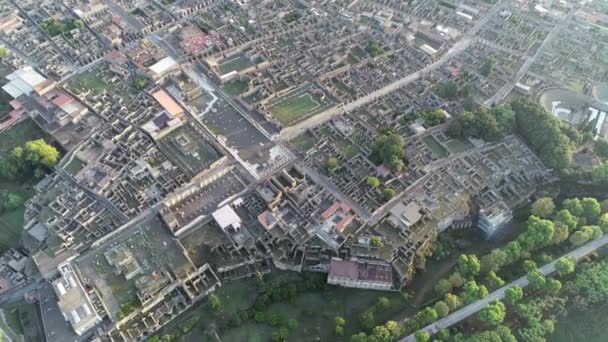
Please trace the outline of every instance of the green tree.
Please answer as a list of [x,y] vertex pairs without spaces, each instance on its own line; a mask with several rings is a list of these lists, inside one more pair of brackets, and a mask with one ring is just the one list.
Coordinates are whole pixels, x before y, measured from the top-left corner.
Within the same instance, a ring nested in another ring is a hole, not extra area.
[[[573,151],[571,142],[567,135],[562,132],[562,124],[559,119],[552,114],[548,113],[539,103],[526,98],[522,98],[510,103],[515,115],[515,125],[517,133],[527,142],[538,155],[545,165],[549,168],[560,170],[567,168],[571,164]],[[542,131],[542,135],[537,133]]]
[[451,293],[447,293],[444,297],[444,301],[448,306],[450,310],[451,311],[455,311],[462,307],[463,305],[462,301],[459,296],[456,295]]
[[598,303],[606,301],[608,298],[608,263],[604,261],[594,263],[578,272],[574,281],[574,289],[582,296],[592,303]]
[[515,305],[518,302],[523,298],[523,290],[520,286],[516,285],[513,285],[505,290],[505,294],[504,301],[511,305]]
[[342,337],[344,334],[344,326],[336,325],[334,331],[334,335],[338,337]]
[[604,213],[598,220],[598,223],[603,233],[608,233],[608,213]]
[[530,287],[536,290],[539,290],[544,288],[546,284],[546,279],[541,270],[539,269],[533,269],[535,270],[528,271],[526,276],[530,284]]
[[492,271],[497,271],[503,266],[507,264],[509,260],[509,255],[504,251],[500,249],[494,249],[491,253],[484,255],[481,259],[481,267],[482,271],[486,273]]
[[477,256],[473,255],[464,255],[464,254],[459,257],[458,262],[458,272],[465,277],[473,277],[479,273],[481,269],[481,264]]
[[440,295],[443,295],[451,291],[453,286],[452,287],[452,283],[449,280],[445,279],[440,279],[434,288],[435,292]]
[[417,113],[418,117],[424,120],[424,124],[428,127],[431,127],[436,126],[445,122],[446,120],[446,116],[444,110],[440,109],[436,109],[438,110],[425,110]]
[[297,328],[299,326],[299,322],[295,319],[292,318],[287,321],[287,327],[292,330]]
[[524,249],[531,250],[539,248],[551,243],[555,229],[552,221],[541,219],[533,215],[528,219],[526,231],[518,236],[518,240]]
[[608,184],[608,163],[604,162],[594,166],[591,172],[592,179],[594,183],[603,185]]
[[372,329],[376,324],[374,312],[371,310],[367,310],[361,314],[359,318],[362,326],[366,328],[367,329]]
[[334,158],[335,157],[331,157],[327,159],[326,164],[326,168],[331,171],[335,170],[338,166],[339,164],[338,159]]
[[553,213],[555,209],[555,205],[553,201],[550,197],[543,197],[538,199],[532,204],[531,211],[532,214],[541,218],[549,218]]
[[367,335],[364,333],[362,332],[351,336],[351,342],[367,342]]
[[134,79],[134,81],[133,82],[136,89],[141,90],[145,89],[148,83],[148,80],[144,77],[140,75],[137,75]]
[[0,59],[3,59],[9,56],[9,50],[2,46],[0,46]]
[[517,241],[512,241],[508,243],[501,249],[507,254],[507,263],[512,263],[520,259],[521,258],[522,250],[521,244]]
[[8,210],[13,210],[19,207],[23,204],[23,199],[19,194],[15,193],[8,193],[6,200],[5,207]]
[[570,257],[562,257],[556,261],[555,268],[558,274],[563,276],[571,273],[574,272],[576,266],[576,262],[574,258]]
[[211,308],[214,313],[219,313],[222,309],[222,303],[218,296],[212,293],[212,294],[209,295],[208,298]]
[[557,245],[560,244],[568,239],[569,235],[569,229],[566,225],[559,222],[554,225],[554,234],[552,238],[552,243]]
[[385,201],[388,201],[395,197],[396,193],[392,188],[386,188],[382,193],[382,195]]
[[463,286],[466,281],[462,275],[458,272],[454,272],[448,279],[454,288],[457,288]]
[[51,145],[47,144],[43,139],[36,139],[38,140],[29,141],[25,144],[24,153],[24,158],[34,165],[42,165],[47,167],[51,167],[55,165],[58,161],[59,153],[57,149]]
[[435,322],[438,318],[438,314],[436,310],[434,308],[430,307],[426,307],[416,315],[423,324],[429,324]]
[[368,186],[372,187],[374,188],[379,186],[380,185],[380,181],[377,177],[369,176],[366,181]]
[[478,300],[484,298],[489,294],[487,289],[484,285],[479,285],[474,281],[470,281],[464,284],[463,290],[462,297],[465,304],[469,304]]
[[581,200],[581,204],[583,209],[583,216],[587,219],[587,223],[592,223],[596,222],[601,212],[601,208],[599,202],[594,198],[590,197],[586,197]]
[[439,317],[444,317],[448,315],[450,311],[450,307],[443,301],[437,301],[434,305],[433,307],[437,313]]
[[570,236],[569,240],[572,244],[572,245],[577,247],[581,246],[587,242],[590,238],[591,237],[582,230],[579,230],[575,232]]
[[[578,221],[577,217],[571,214],[571,212],[567,209],[562,209],[556,214],[555,221],[563,224],[567,226],[569,229],[571,231],[575,229],[577,225]],[[581,212],[582,210],[582,205],[581,207]]]
[[491,73],[493,69],[493,64],[492,60],[488,59],[482,64],[482,65],[480,68],[480,74],[485,77],[488,77]]
[[551,278],[548,278],[545,285],[545,289],[549,294],[553,295],[557,295],[561,289],[562,288],[562,284],[559,280]]
[[419,342],[429,342],[431,338],[429,333],[425,331],[417,331],[415,334],[416,341]]
[[343,326],[347,323],[346,322],[344,318],[340,316],[336,316],[334,320],[337,327],[338,326]]
[[484,322],[491,325],[497,325],[501,324],[504,320],[506,316],[506,309],[505,305],[501,302],[497,300],[495,300],[482,309],[479,313],[478,316],[479,319]]
[[370,238],[370,246],[373,247],[380,248],[384,247],[384,243],[382,237],[378,236],[374,236]]
[[583,216],[584,210],[583,212],[583,207],[579,199],[577,198],[571,198],[569,199],[565,199],[562,203],[562,207],[570,213],[576,217],[580,217]]
[[457,83],[453,81],[449,81],[441,85],[437,90],[437,95],[444,98],[449,99],[454,99],[458,96],[459,90]]
[[504,280],[497,276],[495,272],[494,271],[490,271],[487,276],[486,275],[485,281],[487,285],[490,289],[495,289],[504,286],[505,282]]

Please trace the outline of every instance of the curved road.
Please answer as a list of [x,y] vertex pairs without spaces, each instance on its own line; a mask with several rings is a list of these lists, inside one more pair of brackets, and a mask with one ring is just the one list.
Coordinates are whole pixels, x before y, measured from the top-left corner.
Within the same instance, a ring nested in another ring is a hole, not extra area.
[[[527,277],[524,276],[516,280],[491,293],[485,298],[468,305],[429,325],[420,330],[425,331],[432,335],[443,329],[449,328],[479,311],[488,305],[491,301],[502,299],[506,289],[512,286],[517,285],[523,288],[528,285]],[[600,238],[592,241],[570,252],[563,255],[562,257],[573,257],[578,260],[587,255],[608,244],[608,235],[605,235]],[[549,275],[555,271],[555,266],[557,259],[545,265],[540,268],[544,275]],[[400,342],[417,342],[414,333],[398,341]]]

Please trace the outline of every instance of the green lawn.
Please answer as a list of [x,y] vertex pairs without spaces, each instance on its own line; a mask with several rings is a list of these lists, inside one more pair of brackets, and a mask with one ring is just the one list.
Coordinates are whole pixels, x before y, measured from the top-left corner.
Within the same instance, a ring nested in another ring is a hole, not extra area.
[[65,170],[69,173],[73,175],[75,175],[76,174],[86,166],[85,162],[76,157],[65,166]]
[[27,304],[24,300],[20,300],[13,303],[3,305],[2,309],[4,310],[7,325],[15,334],[24,335],[26,341],[38,341],[42,340],[42,334],[41,327],[37,318],[35,304]]
[[240,71],[252,66],[251,62],[244,56],[241,55],[236,57],[231,57],[231,59],[219,65],[219,68],[222,75],[228,74],[233,71]]
[[429,135],[427,135],[422,139],[424,142],[437,157],[440,158],[446,157],[449,154],[447,150],[441,145],[439,143],[433,136]]
[[[301,294],[293,303],[284,302],[271,305],[266,312],[282,314],[289,319],[294,319],[298,321],[299,327],[290,332],[289,341],[301,342],[314,340],[318,337],[320,341],[331,341],[335,339],[333,333],[335,325],[334,320],[335,316],[342,316],[346,321],[345,336],[349,336],[363,330],[359,323],[359,315],[374,305],[380,296],[385,296],[391,300],[392,307],[386,311],[376,314],[377,324],[382,324],[393,317],[405,308],[407,304],[400,293],[369,290],[352,289],[332,286],[326,291],[315,291]],[[272,332],[278,329],[265,324],[256,324],[250,322],[235,328],[228,329],[221,335],[223,341],[268,341]]]
[[586,309],[574,308],[569,311],[567,316],[559,318],[557,324],[555,325],[556,329],[552,335],[548,336],[547,340],[551,342],[568,342],[591,341],[606,341],[606,328],[608,325],[608,303],[604,303],[597,305],[591,305]]
[[320,105],[310,94],[306,93],[290,97],[278,102],[269,108],[275,118],[281,123],[285,125],[289,125],[293,123],[316,108]]
[[[34,140],[42,138],[47,138],[47,135],[38,127],[34,121],[30,119],[27,119],[19,123],[0,133],[0,155],[8,152],[18,146],[24,145],[28,141]],[[47,143],[50,140],[46,139]]]
[[308,132],[306,132],[302,134],[291,140],[289,143],[297,149],[303,152],[305,152],[315,146],[316,140],[314,136]]
[[[47,141],[49,140],[45,133],[35,124],[33,120],[28,119],[0,133],[0,157],[7,154],[16,147],[23,145],[28,141],[43,138]],[[24,218],[25,206],[12,210],[0,211],[0,249],[0,253],[16,246],[21,236]],[[0,198],[4,198],[7,193],[15,193],[19,195],[24,202],[34,195],[33,184],[35,180],[26,180],[22,182],[15,181],[11,181],[0,179]]]
[[10,102],[12,98],[8,93],[0,88],[0,122],[1,122],[6,118],[8,118],[8,113],[11,111],[12,107],[10,106]]
[[240,95],[242,93],[248,88],[248,83],[245,81],[235,79],[225,83],[224,85],[224,89],[226,93],[232,96]]
[[343,153],[344,153],[347,159],[349,159],[355,156],[360,152],[358,147],[351,143],[347,140],[341,140],[336,143],[337,148]]
[[90,71],[87,71],[75,76],[69,80],[69,85],[70,85],[76,88],[85,89],[89,89],[96,93],[100,93],[104,91],[110,91],[115,86],[105,82],[101,79],[94,73]]

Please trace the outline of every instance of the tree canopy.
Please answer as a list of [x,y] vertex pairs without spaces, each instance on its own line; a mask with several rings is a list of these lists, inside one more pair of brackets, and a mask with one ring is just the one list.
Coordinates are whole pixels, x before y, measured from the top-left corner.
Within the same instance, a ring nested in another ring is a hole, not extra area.
[[505,294],[504,301],[511,305],[515,305],[517,302],[523,298],[523,289],[519,286],[515,285],[510,287],[505,290]]
[[570,139],[561,130],[562,125],[558,118],[547,112],[538,104],[529,99],[522,98],[511,103],[512,108],[515,113],[516,132],[524,138],[547,167],[559,170],[567,168],[571,164],[573,152]]
[[501,324],[504,320],[506,316],[506,307],[502,302],[495,300],[489,304],[479,312],[478,317],[480,320],[492,325],[497,325]]
[[47,143],[42,139],[29,141],[23,146],[19,146],[13,149],[8,157],[0,158],[0,175],[5,178],[12,179],[23,177],[39,176],[43,174],[57,163],[59,159],[59,151],[53,146]]
[[587,299],[592,303],[597,303],[604,302],[608,297],[608,262],[604,261],[594,263],[590,266],[577,273],[576,278],[574,281],[574,286],[578,293]]
[[550,197],[541,197],[535,201],[532,205],[531,212],[532,214],[541,218],[549,218],[553,213],[555,209],[555,205],[553,201]]
[[508,134],[510,134],[513,128],[514,118],[514,114],[509,106],[498,106],[500,107],[490,108],[481,107],[473,112],[463,112],[450,122],[447,132],[451,137],[470,137],[482,139],[486,141],[496,141]]
[[466,255],[464,254],[459,257],[458,262],[458,270],[460,274],[466,277],[472,277],[476,275],[480,272],[481,268],[481,264],[479,260],[476,255]]
[[372,147],[372,152],[370,156],[371,159],[374,163],[379,164],[385,163],[389,167],[395,172],[399,172],[405,170],[404,153],[405,143],[403,139],[400,135],[393,133],[386,135],[382,135],[377,139]]

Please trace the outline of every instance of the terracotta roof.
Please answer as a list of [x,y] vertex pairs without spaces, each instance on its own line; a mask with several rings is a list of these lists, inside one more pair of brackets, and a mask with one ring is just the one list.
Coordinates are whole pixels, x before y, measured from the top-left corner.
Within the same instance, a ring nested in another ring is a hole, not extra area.
[[179,116],[185,112],[180,105],[173,100],[173,98],[163,90],[160,90],[152,94],[152,95],[165,110],[173,116]]
[[330,263],[330,270],[329,275],[335,277],[345,278],[357,280],[358,278],[358,270],[357,263],[353,261],[345,261],[337,259],[332,259]]
[[326,220],[332,216],[338,209],[342,209],[343,212],[349,212],[352,208],[352,206],[348,204],[341,202],[336,202],[333,204],[321,214],[321,219]]

